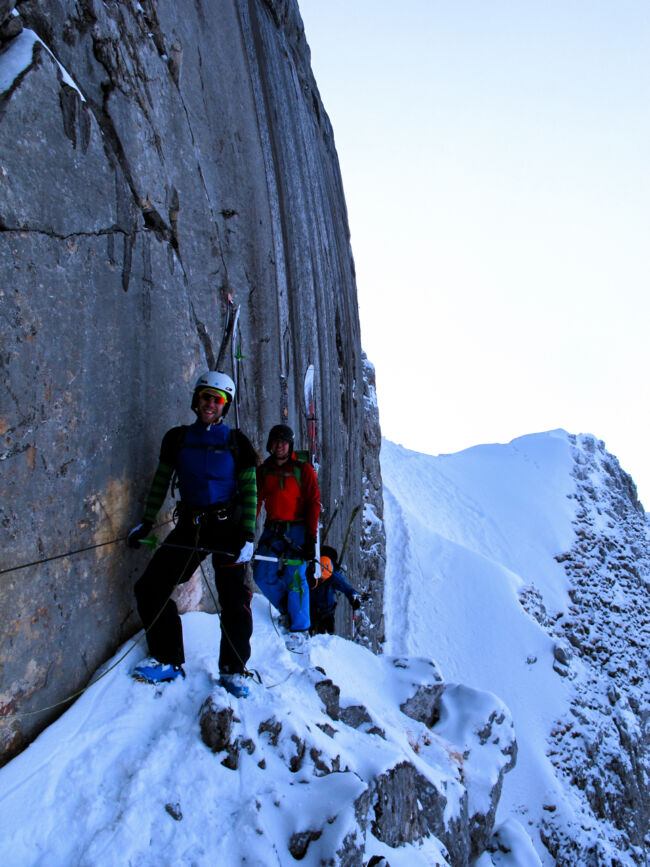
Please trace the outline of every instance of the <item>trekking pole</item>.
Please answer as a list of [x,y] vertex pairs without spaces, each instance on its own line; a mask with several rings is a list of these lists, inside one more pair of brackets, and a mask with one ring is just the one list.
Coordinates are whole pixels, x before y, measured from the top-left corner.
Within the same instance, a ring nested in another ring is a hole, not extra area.
[[[217,549],[205,548],[164,542],[160,543],[154,538],[140,540],[140,544],[144,544],[153,549],[160,547],[171,547],[179,549],[188,550],[202,554],[213,554],[231,557],[237,556],[232,552],[224,551]],[[254,554],[252,559],[269,562],[282,562],[288,565],[298,565],[306,561],[299,559],[285,559],[280,557]]]
[[353,508],[348,524],[343,544],[339,558],[338,562],[340,566],[343,561],[344,554],[346,549],[354,519],[361,509],[361,504],[360,504]]
[[285,559],[280,557],[255,554],[252,559],[261,561],[278,563],[282,562],[286,565],[298,565],[306,561],[301,560],[293,559]]

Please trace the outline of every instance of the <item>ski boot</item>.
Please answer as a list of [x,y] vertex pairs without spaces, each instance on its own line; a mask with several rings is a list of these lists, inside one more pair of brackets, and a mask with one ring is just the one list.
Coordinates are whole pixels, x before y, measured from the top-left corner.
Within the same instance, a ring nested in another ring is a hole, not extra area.
[[173,681],[179,678],[185,678],[185,673],[182,666],[159,662],[153,658],[146,658],[139,663],[132,671],[133,678],[139,681],[154,684],[164,683]]
[[244,675],[239,673],[232,673],[222,672],[219,678],[218,685],[224,688],[230,694],[237,698],[243,698],[247,697],[249,693],[249,689],[245,682]]

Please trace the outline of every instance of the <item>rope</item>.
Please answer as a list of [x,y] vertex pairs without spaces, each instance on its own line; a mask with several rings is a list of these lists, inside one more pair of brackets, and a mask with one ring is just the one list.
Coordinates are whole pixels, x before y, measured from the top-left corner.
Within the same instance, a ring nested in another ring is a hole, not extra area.
[[265,686],[265,689],[270,690],[276,688],[281,685],[287,682],[296,672],[296,670],[291,670],[287,676],[277,683]]
[[[52,561],[69,557],[92,550],[126,541],[129,535],[107,541],[84,547],[60,554],[53,555],[42,559],[3,569],[0,570],[0,575],[18,571],[32,566],[41,565]],[[157,525],[151,530],[159,529],[172,522],[172,519]]]
[[[262,684],[262,680],[258,671],[253,669],[249,670],[239,654],[238,651],[223,624],[223,620],[221,616],[221,609],[218,601],[213,592],[204,570],[202,560],[200,566],[201,574],[204,582],[209,592],[215,607],[216,612],[220,622],[220,626],[222,633],[226,638],[235,655],[241,664],[243,669],[243,673],[245,677],[256,678],[259,683]],[[225,566],[219,568],[227,568],[238,564],[225,564]]]
[[[17,719],[37,715],[63,706],[78,698],[112,671],[135,649],[161,616],[164,609],[179,585],[192,558],[189,556],[187,564],[159,611],[141,637],[134,641],[128,649],[108,668],[84,687],[57,702],[34,711],[14,712],[3,715],[2,720]],[[244,675],[257,680],[259,684],[264,685],[258,670],[248,669],[224,627],[219,604],[213,592],[204,570],[202,561],[199,562],[201,573],[215,606],[221,629],[244,670]],[[126,541],[128,535],[105,542],[77,549],[64,554],[60,554],[1,570],[0,574],[3,574],[42,564],[113,544]],[[199,548],[198,545],[188,546],[163,542],[157,547],[171,547],[185,549],[198,554],[213,554],[232,557],[232,552],[227,552],[216,549]],[[160,529],[173,521],[170,520],[157,525],[153,529]],[[224,564],[221,568],[228,568],[238,564]],[[197,529],[197,543],[199,529]]]
[[[34,711],[10,713],[3,716],[3,720],[15,719],[37,715],[57,708],[69,703],[80,696],[113,670],[141,643],[142,639],[157,622],[166,606],[182,580],[191,561],[191,556],[188,560],[177,581],[154,618],[144,631],[142,636],[133,642],[121,657],[100,675],[82,688],[53,704]],[[99,547],[121,541],[125,541],[126,537],[79,550],[90,550],[95,547]],[[57,559],[70,555],[57,555],[40,562],[47,562],[52,559]],[[189,546],[173,546],[195,551],[200,549]],[[158,529],[172,522],[171,520],[158,525],[154,529]],[[199,529],[197,529],[197,542]],[[14,567],[17,569],[26,567]],[[162,542],[161,547],[166,544]]]
[[[112,665],[84,687],[57,702],[53,704],[34,711],[24,712],[8,713],[1,718],[5,720],[33,716],[60,707],[70,702],[79,697],[102,679],[118,666],[140,643],[159,618],[176,589],[180,583],[180,577],[179,580],[174,586],[158,612],[150,624],[148,628],[143,631],[143,635],[134,641],[124,654],[117,659]],[[181,575],[181,579],[184,573],[184,569]]]

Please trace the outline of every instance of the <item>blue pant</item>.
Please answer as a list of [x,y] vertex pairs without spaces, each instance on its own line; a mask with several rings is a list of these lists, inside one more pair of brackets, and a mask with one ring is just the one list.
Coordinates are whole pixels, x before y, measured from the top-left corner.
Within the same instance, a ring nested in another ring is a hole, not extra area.
[[[255,560],[254,571],[254,580],[261,591],[276,609],[282,614],[289,613],[292,631],[308,630],[310,626],[309,603],[309,590],[306,575],[306,564],[295,550],[303,546],[305,535],[305,526],[298,524],[283,525],[279,531],[265,530],[258,545],[257,553],[264,556],[283,557],[292,561],[292,565],[260,560]],[[290,542],[283,538],[286,532]],[[294,562],[300,560],[299,566]]]

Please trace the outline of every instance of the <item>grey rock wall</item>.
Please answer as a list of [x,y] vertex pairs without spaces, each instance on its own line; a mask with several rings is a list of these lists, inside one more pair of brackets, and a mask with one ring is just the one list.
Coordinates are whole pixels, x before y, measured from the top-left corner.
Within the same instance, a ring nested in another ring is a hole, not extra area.
[[374,368],[364,353],[363,358],[363,386],[364,422],[362,455],[363,491],[362,510],[360,514],[361,547],[363,555],[360,571],[359,588],[365,601],[356,621],[356,635],[358,640],[376,651],[385,638],[383,609],[384,595],[384,577],[386,562],[383,501],[383,488],[379,463],[376,458],[381,448],[381,433],[376,393],[375,373]]
[[[131,589],[148,556],[116,543],[139,518],[164,431],[174,424],[192,421],[188,399],[196,376],[215,362],[228,295],[241,307],[240,409],[243,429],[261,449],[269,426],[279,420],[282,376],[288,383],[289,421],[304,442],[301,396],[305,368],[315,364],[322,490],[326,521],[335,513],[328,541],[340,546],[352,508],[368,493],[364,478],[379,479],[377,416],[366,422],[357,300],[344,197],[332,131],[310,69],[309,53],[296,0],[25,0],[0,3],[0,438],[0,519],[2,523],[2,569],[97,545],[84,553],[0,574],[0,713],[3,717],[0,756],[10,757],[62,709],[62,705],[28,717],[82,687],[100,662],[138,626]],[[383,562],[376,546],[370,571],[362,564],[359,521],[354,523],[346,558],[352,583],[381,585]],[[376,647],[381,607],[379,590],[367,607],[366,642]],[[347,612],[339,628],[350,635],[353,626]]]

